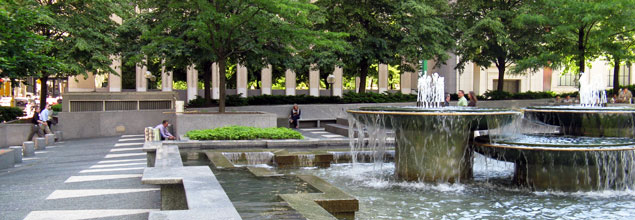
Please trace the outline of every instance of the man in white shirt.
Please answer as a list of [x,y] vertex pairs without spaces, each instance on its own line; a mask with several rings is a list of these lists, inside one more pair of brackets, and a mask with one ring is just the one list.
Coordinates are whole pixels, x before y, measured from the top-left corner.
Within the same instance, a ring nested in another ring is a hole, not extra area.
[[41,129],[43,129],[44,130],[46,134],[52,134],[52,133],[49,126],[50,121],[51,109],[50,111],[51,106],[47,104],[45,109],[40,112],[39,117],[42,122],[43,120],[43,123],[41,125]]
[[170,133],[169,132],[167,128],[168,126],[169,125],[167,120],[163,120],[162,122],[163,123],[158,125],[154,128],[158,128],[161,136],[161,140],[175,140],[176,138]]

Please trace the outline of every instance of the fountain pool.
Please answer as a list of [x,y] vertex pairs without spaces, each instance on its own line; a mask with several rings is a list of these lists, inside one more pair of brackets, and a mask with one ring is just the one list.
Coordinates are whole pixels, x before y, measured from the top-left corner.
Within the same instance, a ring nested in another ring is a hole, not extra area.
[[396,179],[393,174],[395,167],[393,163],[376,164],[372,163],[342,164],[335,164],[326,169],[311,169],[289,170],[290,173],[316,175],[354,196],[360,201],[360,209],[356,214],[356,219],[623,219],[635,216],[635,192],[630,190],[618,191],[570,192],[532,191],[516,185],[512,180],[515,164],[491,159],[476,153],[474,161],[474,180],[454,184],[440,183],[413,182]]

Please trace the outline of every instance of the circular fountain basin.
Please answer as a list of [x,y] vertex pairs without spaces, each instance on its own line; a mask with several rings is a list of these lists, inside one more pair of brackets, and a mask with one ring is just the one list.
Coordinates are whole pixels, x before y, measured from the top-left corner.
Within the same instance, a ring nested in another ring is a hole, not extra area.
[[395,171],[397,176],[405,180],[433,182],[458,182],[472,178],[472,157],[473,153],[469,145],[474,130],[478,130],[498,127],[509,123],[521,113],[504,109],[466,108],[459,107],[428,109],[424,109],[413,107],[366,107],[354,110],[348,110],[349,114],[362,126],[370,126],[393,130],[395,134]]
[[474,151],[498,160],[516,163],[514,181],[518,184],[537,190],[581,191],[600,190],[620,190],[633,188],[635,181],[635,176],[632,172],[635,168],[633,161],[635,157],[635,140],[628,138],[611,138],[540,135],[517,135],[513,136],[480,136],[474,139]]
[[566,135],[600,137],[624,137],[635,138],[635,129],[632,128],[635,126],[635,108],[629,107],[596,107],[574,106],[539,106],[535,107],[528,107],[523,109],[525,117],[531,120],[536,120],[544,123],[561,127],[561,132]]

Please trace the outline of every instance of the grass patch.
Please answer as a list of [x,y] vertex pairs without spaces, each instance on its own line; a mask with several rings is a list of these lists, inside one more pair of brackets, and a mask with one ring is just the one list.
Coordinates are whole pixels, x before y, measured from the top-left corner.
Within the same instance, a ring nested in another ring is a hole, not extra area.
[[259,128],[243,126],[227,126],[214,129],[192,130],[187,132],[186,136],[193,140],[244,140],[267,139],[304,139],[300,132],[287,128]]

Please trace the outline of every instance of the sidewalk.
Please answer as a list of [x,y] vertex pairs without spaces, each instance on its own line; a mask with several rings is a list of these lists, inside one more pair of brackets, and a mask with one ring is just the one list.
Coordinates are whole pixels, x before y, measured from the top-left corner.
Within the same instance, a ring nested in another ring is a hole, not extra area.
[[59,142],[43,151],[36,151],[36,157],[26,157],[24,162],[13,168],[0,170],[0,219],[6,220],[17,219],[85,219],[89,218],[112,219],[147,219],[149,210],[156,210],[160,208],[160,192],[158,186],[142,185],[140,179],[146,164],[145,154],[141,149],[143,145],[143,135],[125,135],[121,137],[97,138]]

